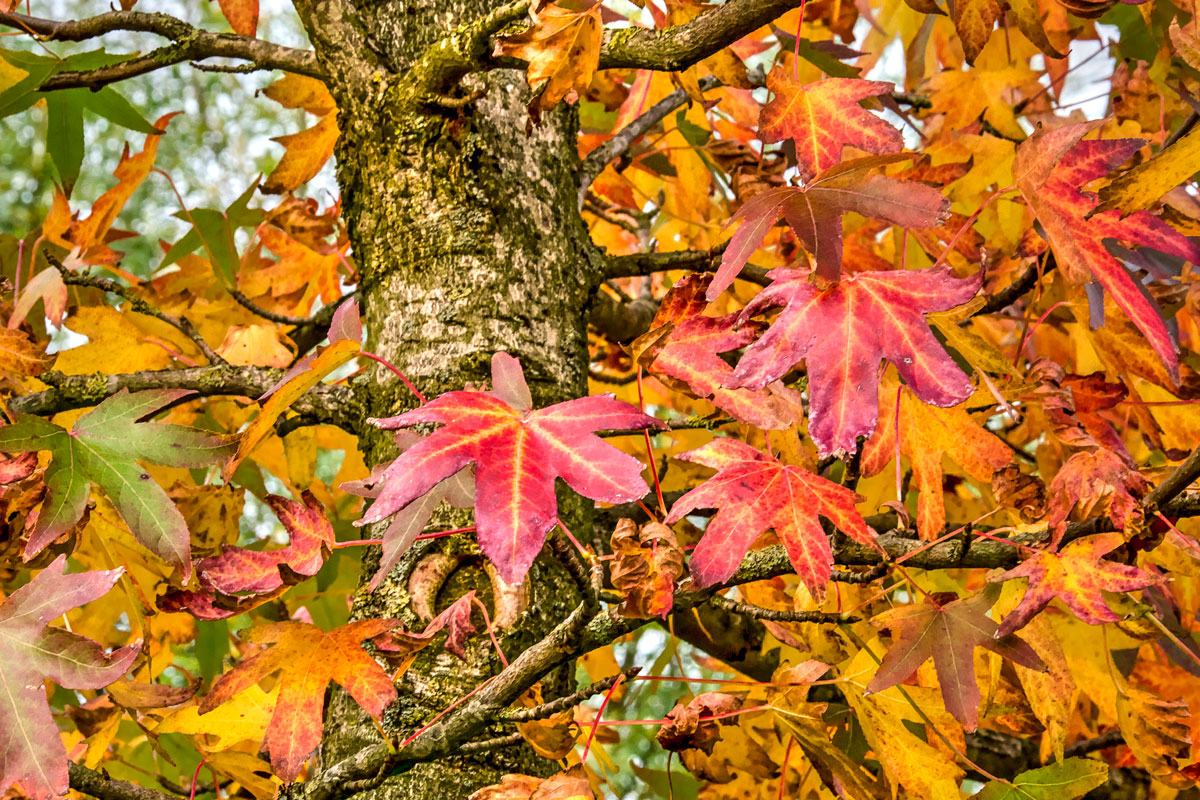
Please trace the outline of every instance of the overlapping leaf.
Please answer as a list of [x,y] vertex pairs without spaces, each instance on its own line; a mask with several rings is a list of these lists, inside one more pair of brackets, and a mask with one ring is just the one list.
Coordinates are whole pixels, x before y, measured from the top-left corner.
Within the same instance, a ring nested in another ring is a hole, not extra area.
[[65,575],[66,557],[60,555],[45,569],[0,604],[0,684],[6,688],[0,695],[0,792],[6,792],[18,781],[24,794],[34,800],[49,800],[68,792],[67,754],[41,684],[47,678],[67,689],[98,689],[115,681],[125,674],[138,654],[140,642],[106,655],[100,644],[62,628],[48,627],[48,623],[71,609],[99,598],[111,589],[121,575],[121,569]]
[[903,149],[903,140],[898,129],[860,106],[862,100],[890,93],[894,88],[892,83],[844,78],[829,78],[802,86],[796,80],[790,67],[782,65],[771,70],[767,77],[767,87],[775,96],[762,110],[759,120],[759,136],[766,144],[790,139],[794,142],[801,180],[808,181],[841,161],[843,147],[850,146],[875,154],[896,153]]
[[756,325],[735,326],[737,314],[714,317],[702,315],[706,305],[704,294],[713,279],[713,275],[692,273],[677,283],[662,300],[648,332],[634,342],[632,349],[639,361],[650,372],[674,388],[680,384],[698,397],[710,399],[713,404],[739,420],[766,429],[784,429],[802,421],[802,401],[799,393],[775,381],[762,390],[728,389],[721,385],[733,370],[718,354],[739,349],[753,342],[759,332]]
[[1193,262],[1200,262],[1200,247],[1160,220],[1141,210],[1122,219],[1119,211],[1098,211],[1097,197],[1083,188],[1129,158],[1145,143],[1136,139],[1081,140],[1099,123],[1082,123],[1038,131],[1019,147],[1013,166],[1018,188],[1044,228],[1060,269],[1070,282],[1083,284],[1095,277],[1148,340],[1176,383],[1180,380],[1176,347],[1157,307],[1121,261],[1110,253],[1103,242],[1109,238],[1130,245],[1142,245]]
[[894,159],[869,158],[840,165],[819,175],[804,187],[781,187],[762,192],[744,203],[729,223],[742,222],[731,238],[715,278],[707,291],[707,299],[714,300],[733,282],[773,225],[781,218],[786,220],[815,261],[817,274],[830,281],[839,279],[842,265],[842,215],[851,211],[908,228],[928,228],[937,226],[948,216],[950,204],[940,191],[924,184],[896,179],[868,172],[869,168]]
[[986,484],[991,481],[993,474],[1013,460],[1013,453],[1007,445],[976,422],[962,405],[943,409],[920,402],[909,388],[900,386],[889,378],[881,387],[878,427],[864,446],[861,467],[864,475],[876,475],[894,460],[899,435],[899,452],[908,458],[918,491],[917,528],[922,538],[931,540],[941,536],[946,522],[944,496],[943,457],[948,457],[967,475]]
[[973,651],[977,647],[984,647],[1018,664],[1033,669],[1044,669],[1044,664],[1030,646],[1013,634],[996,639],[997,625],[986,614],[996,598],[993,592],[981,592],[963,599],[955,599],[951,596],[936,596],[930,602],[898,607],[872,618],[873,625],[891,630],[894,642],[867,688],[872,692],[882,691],[907,679],[929,658],[933,658],[946,708],[969,732],[976,729],[981,695],[976,681]]
[[288,109],[300,108],[320,118],[315,125],[298,133],[276,137],[272,140],[284,145],[286,152],[262,185],[262,192],[277,194],[292,191],[313,178],[330,158],[339,135],[336,104],[324,84],[315,78],[288,73],[263,90],[263,94]]
[[661,422],[608,395],[588,396],[536,411],[517,360],[501,352],[492,359],[494,392],[451,391],[410,412],[374,422],[383,429],[397,429],[427,422],[444,426],[399,456],[383,473],[380,495],[358,524],[378,522],[396,513],[472,462],[476,465],[475,523],[480,546],[507,583],[520,583],[558,517],[553,483],[559,476],[574,490],[591,499],[614,503],[638,500],[649,490],[641,476],[642,462],[617,450],[594,434],[601,430],[636,430],[661,426]]
[[599,6],[583,11],[573,11],[553,5],[538,10],[530,29],[520,34],[501,38],[498,43],[499,52],[528,62],[527,77],[530,87],[539,93],[531,105],[531,111],[536,116],[555,105],[573,91],[581,94],[586,91],[598,66],[603,29]]
[[1057,597],[1082,620],[1091,624],[1119,621],[1123,616],[1112,610],[1101,593],[1134,591],[1163,583],[1163,578],[1135,567],[1102,558],[1124,542],[1119,534],[1111,533],[1088,537],[1071,542],[1058,553],[1043,551],[1028,557],[1018,566],[990,579],[996,582],[1026,577],[1029,583],[1021,603],[1001,623],[998,634],[1003,637],[1018,630]]
[[639,527],[630,519],[621,519],[610,538],[614,557],[610,569],[611,580],[614,587],[623,596],[618,612],[623,616],[635,618],[666,617],[672,608],[675,583],[684,573],[684,553],[671,529],[662,523],[651,522]]
[[759,388],[778,379],[803,360],[809,377],[809,432],[822,454],[855,451],[857,436],[869,436],[875,428],[878,409],[878,369],[881,359],[891,362],[915,395],[924,402],[943,407],[959,404],[972,393],[972,383],[937,341],[922,316],[926,312],[944,310],[968,301],[978,291],[980,276],[957,279],[947,267],[926,270],[859,273],[821,290],[811,282],[809,272],[779,268],[772,273],[773,283],[757,295],[739,315],[742,322],[772,307],[784,306],[777,320],[757,342],[749,347],[725,386]]
[[717,474],[676,501],[665,523],[674,524],[697,508],[719,508],[705,531],[704,536],[691,555],[690,566],[694,581],[700,586],[719,584],[731,577],[757,537],[772,528],[784,545],[794,569],[814,597],[823,597],[832,569],[833,555],[829,540],[817,517],[825,517],[838,529],[858,542],[875,547],[873,533],[854,506],[857,496],[851,491],[797,466],[786,465],[743,442],[722,438],[678,457],[719,470]]
[[168,496],[138,464],[139,460],[171,467],[204,467],[218,462],[229,455],[235,446],[228,437],[173,424],[145,424],[137,422],[190,393],[182,390],[159,390],[131,393],[123,389],[80,418],[70,432],[35,415],[17,415],[15,423],[0,428],[0,452],[51,451],[52,459],[45,476],[47,494],[24,554],[30,558],[75,524],[83,516],[92,482],[104,491],[139,542],[187,576],[191,571],[190,541],[185,520]]
[[1121,529],[1129,531],[1131,525],[1139,525],[1143,517],[1140,499],[1149,491],[1149,482],[1137,472],[1129,467],[1117,453],[1104,449],[1074,453],[1056,474],[1049,487],[1049,504],[1047,520],[1052,532],[1052,543],[1057,544],[1065,533],[1068,517],[1076,510],[1081,518],[1089,518],[1098,510],[1104,513]]

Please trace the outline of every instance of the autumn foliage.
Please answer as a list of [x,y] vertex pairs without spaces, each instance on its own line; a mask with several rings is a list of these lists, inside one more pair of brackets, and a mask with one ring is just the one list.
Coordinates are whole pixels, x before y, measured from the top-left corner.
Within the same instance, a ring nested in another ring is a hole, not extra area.
[[[367,791],[421,763],[528,747],[543,767],[473,788],[472,800],[578,800],[607,797],[1067,800],[1082,797],[1194,798],[1200,774],[1200,468],[1200,41],[1194,7],[1162,0],[871,0],[858,1],[538,0],[502,5],[433,46],[427,64],[449,63],[450,84],[411,102],[437,123],[440,148],[469,128],[494,74],[520,75],[522,131],[567,114],[579,155],[578,212],[605,277],[596,288],[586,359],[589,395],[535,404],[545,379],[516,352],[473,352],[478,384],[422,387],[374,350],[386,325],[423,326],[361,302],[368,280],[357,261],[372,228],[326,190],[348,112],[332,66],[261,40],[258,0],[220,0],[221,30],[181,32],[127,0],[90,27],[61,28],[0,0],[0,22],[17,32],[0,51],[0,112],[22,126],[44,118],[47,206],[33,230],[1,229],[0,373],[0,796],[45,800],[73,789],[112,800],[192,797],[331,800]],[[240,76],[280,109],[271,170],[212,209],[190,203],[160,162],[180,123],[172,112],[151,123],[123,92],[123,81],[166,66],[215,56],[278,72]],[[584,598],[536,642],[519,632],[522,620],[555,612],[527,605],[529,581],[559,581]],[[117,31],[157,32],[186,55],[118,56],[66,46]],[[105,190],[85,196],[84,132],[128,141]],[[324,721],[351,707],[373,741],[340,763],[322,751]],[[178,204],[171,241],[146,241],[135,208],[149,192]],[[479,676],[474,690],[425,709],[417,669]],[[705,49],[644,67],[632,42],[693,44],[670,36],[706,25]],[[406,602],[408,614],[379,615],[382,595]],[[363,385],[395,380],[385,408]],[[520,285],[502,291],[554,293],[559,287]]]

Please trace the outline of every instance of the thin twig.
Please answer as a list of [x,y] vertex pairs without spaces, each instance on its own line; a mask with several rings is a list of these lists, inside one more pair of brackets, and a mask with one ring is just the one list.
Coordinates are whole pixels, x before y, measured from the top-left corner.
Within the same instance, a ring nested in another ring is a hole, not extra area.
[[753,617],[757,619],[776,622],[835,624],[841,624],[858,622],[860,618],[843,614],[812,611],[790,611],[769,609],[750,604],[734,601],[719,595],[714,595],[707,600],[712,605],[720,609]]
[[597,681],[569,695],[534,707],[505,711],[500,714],[500,719],[506,722],[520,723],[548,718],[560,712],[578,705],[589,698],[605,692],[623,677],[627,680],[639,674],[642,667],[633,667],[615,675]]
[[134,311],[157,319],[175,328],[192,340],[212,365],[220,365],[228,363],[211,348],[186,317],[176,317],[167,314],[137,295],[128,287],[113,280],[97,276],[90,276],[71,271],[53,253],[45,252],[45,257],[59,272],[64,284],[94,288],[114,294],[126,300]]

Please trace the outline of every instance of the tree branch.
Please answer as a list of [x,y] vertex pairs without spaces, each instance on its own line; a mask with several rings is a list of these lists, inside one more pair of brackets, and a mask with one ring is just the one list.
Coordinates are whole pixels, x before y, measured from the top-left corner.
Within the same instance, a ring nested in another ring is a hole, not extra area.
[[74,762],[68,762],[70,788],[101,800],[180,800],[175,796],[128,782],[110,778],[105,773],[90,769]]
[[69,270],[56,256],[47,252],[44,257],[58,270],[65,285],[73,285],[94,288],[117,295],[128,302],[133,311],[155,318],[177,329],[191,340],[211,364],[215,365],[227,363],[217,352],[213,350],[186,317],[175,317],[165,313],[134,293],[130,288],[110,279],[97,276],[89,276]]
[[[1145,497],[1144,506],[1149,509],[1158,510],[1160,506],[1168,504],[1181,493],[1194,481],[1200,476],[1200,447],[1197,447],[1171,474]],[[1165,508],[1161,508],[1162,512],[1167,513]]]
[[[283,376],[284,370],[222,364],[213,366],[119,374],[66,375],[52,370],[41,375],[40,379],[53,388],[11,399],[7,405],[12,412],[47,416],[64,411],[92,406],[123,389],[134,392],[152,389],[189,389],[204,397],[226,395],[257,398],[274,386]],[[351,432],[358,432],[366,415],[359,409],[352,390],[348,386],[319,385],[298,400],[292,407],[295,412],[320,424],[333,424]]]
[[[670,113],[688,102],[690,97],[686,90],[681,88],[674,91],[656,103],[598,147],[592,151],[584,158],[580,171],[579,208],[584,207],[588,190],[593,181],[610,162],[624,154],[641,137]],[[700,91],[706,91],[719,85],[721,81],[714,76],[707,76],[699,81]]]
[[46,41],[85,41],[118,31],[152,33],[170,40],[171,44],[115,64],[86,71],[55,73],[39,87],[40,91],[85,87],[93,89],[179,63],[217,57],[248,61],[258,69],[279,69],[319,79],[323,77],[314,52],[290,48],[240,34],[207,32],[167,14],[130,11],[109,12],[81,20],[55,21],[14,13],[0,13],[0,25],[20,30]]
[[592,697],[608,690],[620,679],[629,679],[640,673],[642,667],[632,667],[612,676],[595,682],[574,693],[534,707],[505,712],[499,716],[502,721],[519,723],[544,719],[575,706]]
[[729,0],[685,24],[659,30],[644,29],[606,30],[598,69],[631,68],[665,71],[680,71],[712,55],[779,17],[786,12],[801,5],[801,0]]
[[853,623],[860,621],[860,617],[815,611],[791,611],[770,609],[729,599],[719,595],[714,595],[708,599],[709,604],[724,610],[753,617],[756,619],[777,622],[833,624]]
[[[707,251],[692,250],[668,252],[640,253],[610,257],[601,276],[601,280],[643,276],[671,270],[691,270],[701,272],[715,272],[719,268],[721,256],[728,246],[728,242],[724,242]],[[769,270],[753,265],[746,265],[739,275],[739,279],[765,286],[770,284]]]

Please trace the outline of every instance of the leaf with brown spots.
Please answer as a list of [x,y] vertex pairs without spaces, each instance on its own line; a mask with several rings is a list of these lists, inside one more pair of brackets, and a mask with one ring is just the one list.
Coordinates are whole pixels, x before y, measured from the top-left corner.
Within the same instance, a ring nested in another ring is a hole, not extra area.
[[1065,532],[1068,520],[1074,511],[1076,519],[1088,519],[1100,513],[1107,515],[1117,527],[1131,535],[1144,518],[1140,500],[1149,491],[1150,485],[1146,479],[1130,467],[1114,452],[1104,449],[1075,453],[1063,465],[1049,486],[1050,499],[1047,520],[1052,532],[1052,543],[1057,545]]
[[665,619],[672,608],[675,584],[684,572],[684,554],[671,528],[656,522],[649,522],[639,528],[631,519],[621,519],[610,538],[614,557],[610,569],[612,585],[623,596],[618,612],[621,616],[642,619],[658,616]]

